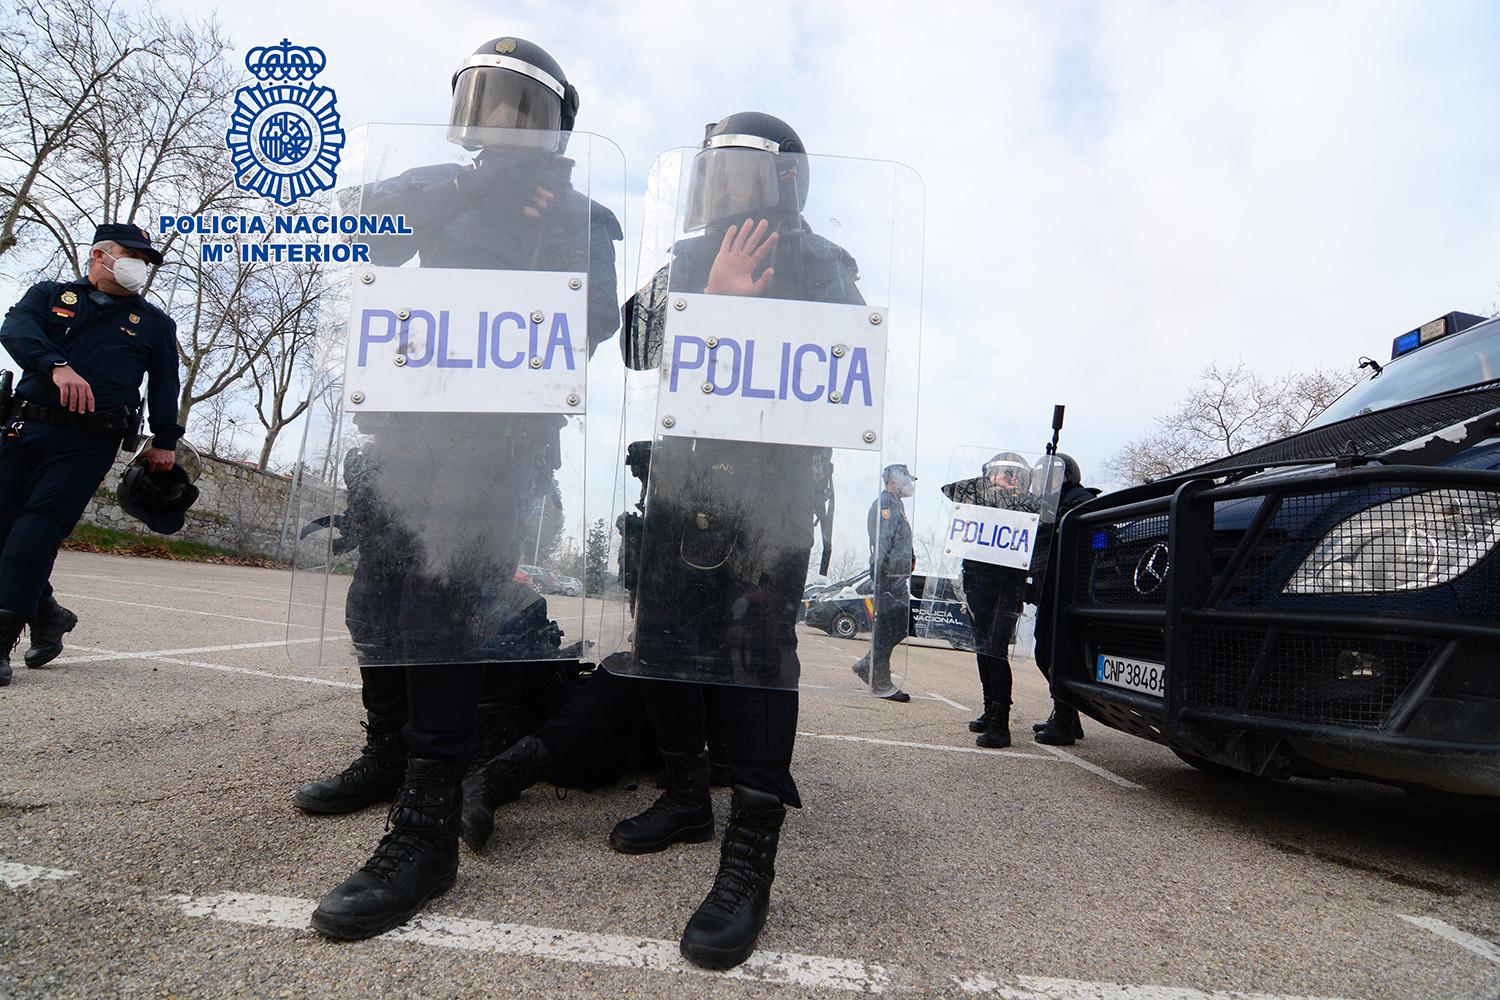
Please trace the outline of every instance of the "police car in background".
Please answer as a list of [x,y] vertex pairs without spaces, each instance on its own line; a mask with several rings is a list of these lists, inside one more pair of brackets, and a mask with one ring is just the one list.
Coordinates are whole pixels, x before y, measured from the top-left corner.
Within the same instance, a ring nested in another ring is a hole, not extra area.
[[1060,530],[1053,693],[1108,726],[1166,745],[1201,770],[1262,776],[1355,777],[1417,789],[1500,797],[1500,447],[1500,320],[1452,312],[1395,339],[1389,363],[1365,362],[1371,372],[1298,434],[1141,486],[1099,497],[1067,515]]
[[[910,579],[910,636],[921,639],[929,639],[965,648],[972,648],[972,619],[955,579],[914,573]],[[805,623],[840,638],[854,638],[873,629],[874,589],[869,570],[864,570],[852,577],[805,592],[800,618]]]

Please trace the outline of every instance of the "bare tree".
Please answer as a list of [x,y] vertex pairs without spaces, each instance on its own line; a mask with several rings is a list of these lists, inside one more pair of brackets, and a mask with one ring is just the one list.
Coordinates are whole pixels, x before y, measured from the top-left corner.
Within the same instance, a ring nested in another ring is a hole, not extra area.
[[212,396],[194,414],[194,419],[188,430],[189,435],[204,451],[217,457],[239,461],[247,457],[238,440],[245,417],[239,410],[243,403],[243,391],[238,387]]
[[76,0],[24,1],[10,9],[0,30],[0,199],[0,255],[12,250],[25,236],[37,235],[42,243],[72,244],[65,206],[52,204],[54,171],[67,172],[69,159],[79,140],[107,103],[107,83],[140,57],[160,54],[155,27],[123,12],[117,4]]
[[1154,431],[1128,442],[1104,464],[1107,475],[1127,485],[1148,482],[1300,431],[1354,381],[1357,375],[1324,369],[1267,378],[1240,362],[1230,365],[1211,364],[1197,375],[1188,393],[1171,412],[1157,418]]
[[246,340],[260,340],[266,345],[248,371],[254,389],[255,411],[265,431],[258,466],[266,471],[279,434],[306,411],[314,399],[322,396],[337,373],[318,364],[324,345],[320,302],[325,284],[325,269],[321,264],[283,265],[262,270],[254,278],[255,290],[242,293],[243,319],[248,324],[263,324],[265,336],[247,335]]

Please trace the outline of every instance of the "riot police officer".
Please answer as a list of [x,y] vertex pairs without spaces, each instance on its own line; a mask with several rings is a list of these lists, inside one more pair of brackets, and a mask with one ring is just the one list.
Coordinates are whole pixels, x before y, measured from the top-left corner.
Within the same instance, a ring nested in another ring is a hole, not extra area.
[[[1009,715],[1012,700],[1013,678],[1008,652],[1026,595],[1028,571],[966,559],[962,563],[962,583],[973,623],[975,652],[984,700],[984,712],[969,724],[970,730],[977,733],[976,745],[993,750],[1010,746]],[[981,479],[945,485],[943,493],[955,501],[1016,510],[1036,510],[1038,505],[1029,496],[1033,470],[1024,457],[1014,452],[1000,452],[989,459],[983,466]]]
[[[365,938],[401,924],[456,880],[462,783],[474,753],[476,720],[488,662],[492,680],[506,681],[519,660],[555,658],[561,639],[539,596],[513,579],[529,517],[553,491],[564,418],[550,413],[412,413],[358,414],[356,423],[369,440],[346,479],[350,520],[361,554],[346,602],[346,622],[360,659],[368,737],[360,756],[342,774],[301,787],[296,804],[309,813],[347,812],[395,796],[388,831],[366,865],[326,895],[311,918],[314,928],[334,938]],[[613,242],[624,237],[615,216],[572,186],[572,161],[564,155],[580,100],[556,60],[533,42],[507,36],[482,44],[454,73],[448,140],[476,152],[475,161],[415,168],[364,189],[361,211],[401,212],[416,235],[372,242],[372,262],[397,266],[419,252],[422,268],[587,272],[589,349],[611,336],[620,323]]]
[[147,378],[151,445],[141,456],[151,470],[163,473],[174,466],[174,450],[183,430],[177,423],[180,390],[174,321],[141,295],[149,279],[149,267],[163,261],[145,231],[133,224],[105,224],[96,228],[84,280],[69,282],[44,281],[33,284],[0,324],[0,342],[25,371],[0,421],[0,686],[11,681],[10,654],[27,622],[32,626],[32,646],[26,657],[27,666],[42,666],[61,651],[61,636],[77,622],[73,613],[57,604],[48,581],[59,546],[70,533],[109,470],[123,440],[134,437],[140,418],[142,380]]
[[[795,624],[818,519],[826,513],[832,473],[830,448],[663,435],[653,447],[638,560],[632,657],[627,668],[648,679],[643,697],[668,770],[665,792],[648,809],[615,825],[610,846],[624,853],[656,853],[678,842],[702,842],[714,836],[705,722],[710,698],[716,703],[734,787],[714,885],[683,930],[680,950],[693,963],[723,970],[750,956],[766,918],[785,807],[801,805],[790,769],[799,703]],[[769,114],[743,111],[709,126],[694,163],[681,222],[691,236],[674,244],[671,262],[628,304],[624,343],[628,367],[649,372],[660,364],[667,291],[861,305],[856,262],[846,251],[812,231],[802,213],[809,187],[808,157],[801,139],[787,123]]]
[[910,702],[910,696],[891,682],[890,659],[893,651],[910,633],[910,577],[915,567],[913,534],[903,500],[914,495],[916,478],[903,463],[887,467],[882,474],[882,491],[870,507],[867,519],[872,581],[875,591],[874,634],[872,648],[850,668],[878,696],[895,702]]
[[[1051,584],[1056,578],[1056,563],[1058,556],[1055,546],[1048,545],[1050,557],[1037,584],[1036,595],[1037,614],[1035,636],[1035,661],[1045,677],[1050,680],[1051,644],[1055,614],[1055,596],[1051,592]],[[1077,709],[1055,700],[1053,712],[1045,722],[1033,724],[1035,742],[1057,746],[1069,746],[1084,736]],[[1066,513],[1099,495],[1101,490],[1082,486],[1080,465],[1071,456],[1060,453],[1056,457],[1063,464],[1063,478],[1056,522],[1043,526],[1042,532],[1054,532]],[[1046,543],[1039,538],[1038,547]]]

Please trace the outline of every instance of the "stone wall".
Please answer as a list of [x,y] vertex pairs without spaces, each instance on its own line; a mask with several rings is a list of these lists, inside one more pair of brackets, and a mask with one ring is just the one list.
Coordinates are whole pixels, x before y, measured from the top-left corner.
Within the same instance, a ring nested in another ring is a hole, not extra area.
[[[196,484],[201,495],[188,512],[183,530],[169,537],[229,549],[241,554],[276,555],[291,486],[289,478],[204,454],[202,473]],[[129,454],[122,452],[85,512],[81,522],[118,530],[149,533],[148,528],[121,509],[115,494]]]

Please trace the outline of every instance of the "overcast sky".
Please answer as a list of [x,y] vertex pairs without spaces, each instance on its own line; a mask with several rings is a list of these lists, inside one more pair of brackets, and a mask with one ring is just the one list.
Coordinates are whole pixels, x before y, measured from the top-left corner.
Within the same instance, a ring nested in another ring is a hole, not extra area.
[[[1211,361],[1243,359],[1266,373],[1387,356],[1392,336],[1451,309],[1487,312],[1500,296],[1500,183],[1495,123],[1500,120],[1500,5],[1478,3],[1097,3],[666,2],[530,2],[319,3],[261,0],[217,7],[238,51],[286,38],[323,47],[346,128],[372,121],[444,122],[452,71],[480,43],[506,33],[534,40],[553,52],[582,94],[578,127],[613,137],[623,149],[637,194],[658,151],[701,139],[703,124],[736,110],[766,110],[792,122],[813,152],[902,160],[920,172],[927,189],[922,408],[923,461],[934,465],[952,444],[1005,444],[1039,451],[1054,401],[1069,405],[1064,444],[1090,470],[1177,398],[1193,373]],[[196,16],[207,4],[179,5]]]

